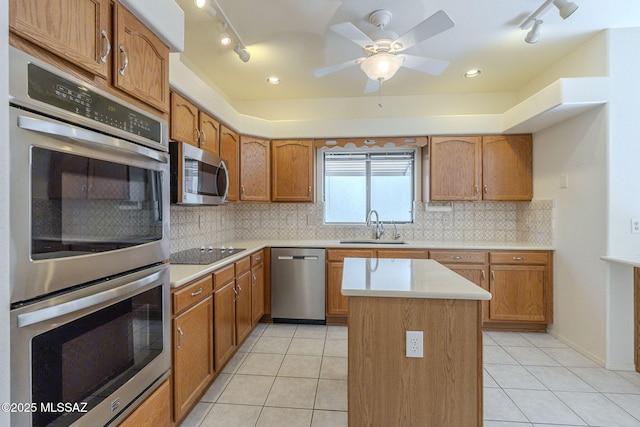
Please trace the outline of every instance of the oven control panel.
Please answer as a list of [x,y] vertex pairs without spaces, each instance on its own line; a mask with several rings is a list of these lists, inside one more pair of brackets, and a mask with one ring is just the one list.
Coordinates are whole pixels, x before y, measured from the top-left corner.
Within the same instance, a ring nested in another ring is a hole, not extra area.
[[77,84],[30,63],[28,67],[28,94],[32,98],[72,113],[78,114],[96,121],[127,132],[136,135],[158,142],[162,143],[162,127],[161,122],[131,109],[117,101],[97,93],[82,85]]

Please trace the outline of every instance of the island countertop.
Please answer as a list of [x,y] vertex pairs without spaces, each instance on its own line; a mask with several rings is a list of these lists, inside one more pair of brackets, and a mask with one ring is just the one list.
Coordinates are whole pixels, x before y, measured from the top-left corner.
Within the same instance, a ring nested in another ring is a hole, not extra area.
[[393,259],[359,258],[345,258],[344,262],[342,286],[342,295],[349,296],[385,297],[412,298],[449,299],[490,300],[492,295],[485,290],[433,260],[429,259]]

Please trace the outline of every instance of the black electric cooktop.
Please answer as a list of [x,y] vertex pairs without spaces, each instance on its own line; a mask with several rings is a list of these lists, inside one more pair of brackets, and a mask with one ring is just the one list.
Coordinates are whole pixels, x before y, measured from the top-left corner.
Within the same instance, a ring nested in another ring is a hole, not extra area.
[[170,259],[170,263],[175,264],[184,264],[203,265],[210,264],[245,250],[244,248],[217,248],[209,247],[207,248],[204,247],[200,248],[194,248],[171,254]]

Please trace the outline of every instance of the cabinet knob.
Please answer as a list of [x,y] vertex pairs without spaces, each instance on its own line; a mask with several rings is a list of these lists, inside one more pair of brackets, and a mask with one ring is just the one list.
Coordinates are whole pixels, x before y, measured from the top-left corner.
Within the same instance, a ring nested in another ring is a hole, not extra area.
[[123,45],[120,45],[119,48],[120,52],[122,53],[124,58],[122,67],[119,71],[120,76],[124,76],[129,63],[128,56]]
[[107,33],[106,30],[102,30],[101,33],[102,37],[104,38],[106,43],[104,55],[103,54],[100,58],[103,63],[107,63],[107,58],[110,53],[111,49],[111,43]]

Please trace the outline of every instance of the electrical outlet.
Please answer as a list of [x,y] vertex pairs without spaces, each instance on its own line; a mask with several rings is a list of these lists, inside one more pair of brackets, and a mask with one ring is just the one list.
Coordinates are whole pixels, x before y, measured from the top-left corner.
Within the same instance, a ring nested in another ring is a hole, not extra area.
[[640,233],[640,218],[632,218],[631,221],[631,233],[637,234],[635,233]]
[[423,331],[406,331],[406,357],[411,358],[423,358]]

